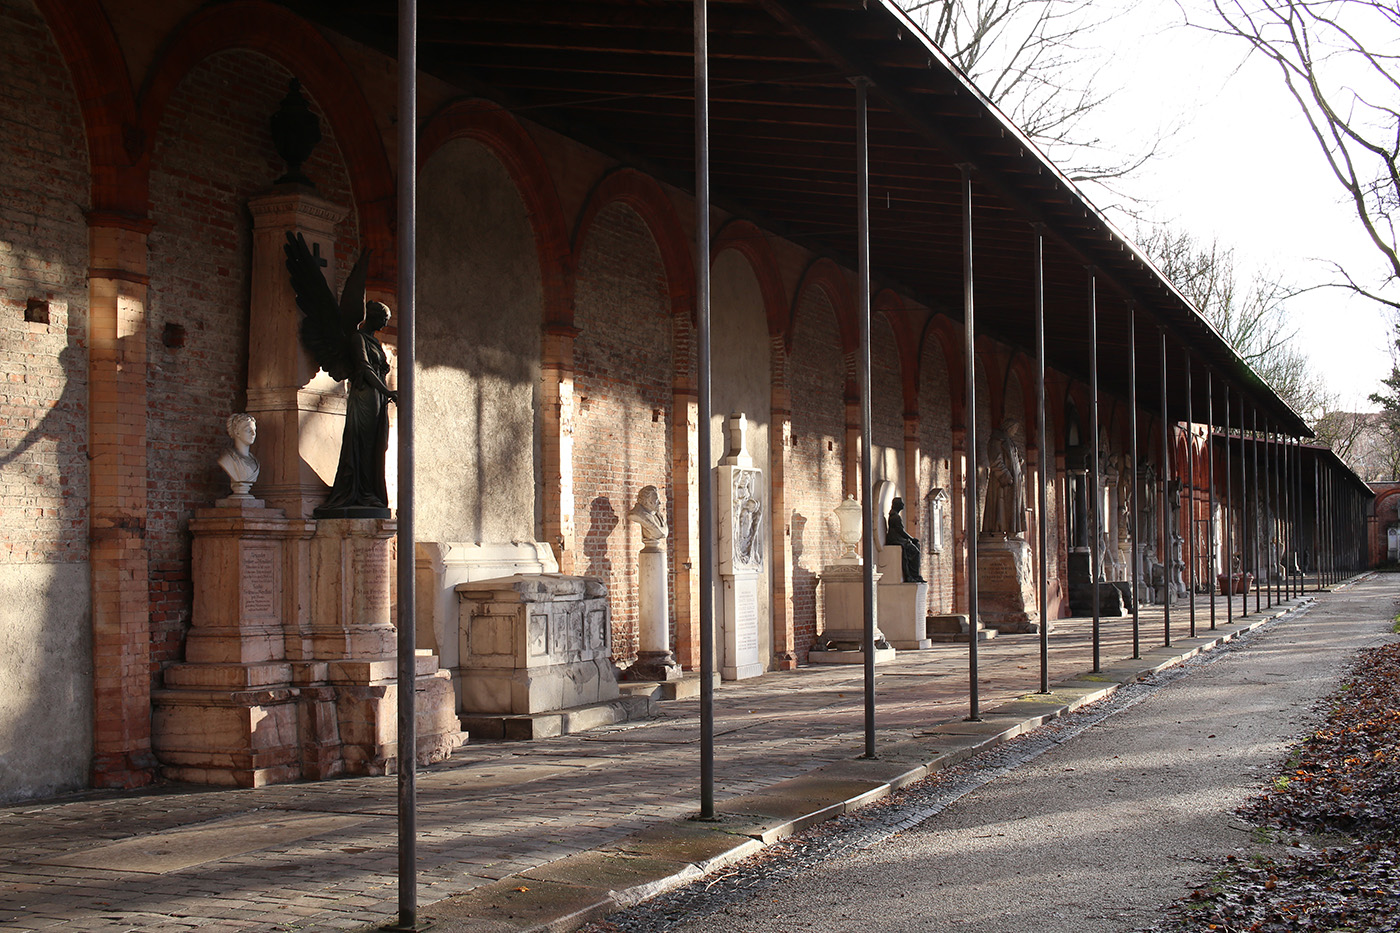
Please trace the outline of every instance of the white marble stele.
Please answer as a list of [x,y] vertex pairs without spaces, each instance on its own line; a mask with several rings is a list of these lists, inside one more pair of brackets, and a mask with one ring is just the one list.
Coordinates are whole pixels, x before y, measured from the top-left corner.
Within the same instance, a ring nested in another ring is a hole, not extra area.
[[531,714],[557,711],[618,699],[617,673],[611,662],[611,622],[605,585],[597,578],[550,574],[518,574],[507,577],[458,584],[462,704],[464,714]]
[[740,680],[762,675],[766,667],[759,655],[759,626],[767,621],[760,619],[759,587],[763,579],[763,519],[766,513],[763,472],[755,466],[746,446],[746,418],[742,413],[731,415],[726,423],[731,445],[717,470],[717,517],[716,532],[721,589],[722,655],[721,674],[724,680]]

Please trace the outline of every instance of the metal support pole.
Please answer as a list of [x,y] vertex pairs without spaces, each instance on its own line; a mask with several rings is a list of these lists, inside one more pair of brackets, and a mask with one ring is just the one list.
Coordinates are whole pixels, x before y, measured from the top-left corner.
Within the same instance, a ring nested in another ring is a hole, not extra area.
[[1163,585],[1164,646],[1171,647],[1171,562],[1172,564],[1169,489],[1171,456],[1170,447],[1170,426],[1168,418],[1167,371],[1167,340],[1165,327],[1159,327],[1160,343],[1160,369],[1161,463],[1162,467],[1161,490],[1161,505]]
[[1224,400],[1224,427],[1225,439],[1224,448],[1225,456],[1224,461],[1226,489],[1226,503],[1224,513],[1225,535],[1224,574],[1226,581],[1226,604],[1227,624],[1233,624],[1234,547],[1233,530],[1233,484],[1230,428],[1231,414],[1230,391],[1228,382],[1223,381]]
[[714,508],[712,443],[710,263],[710,192],[707,33],[707,0],[693,0],[695,159],[695,237],[697,348],[697,465],[699,473],[698,515],[700,662],[700,819],[714,820],[714,703],[713,680],[715,670],[714,625]]
[[1312,562],[1317,576],[1317,592],[1321,592],[1323,588],[1323,567],[1322,550],[1323,546],[1322,525],[1322,491],[1320,477],[1319,458],[1314,455],[1312,466],[1314,493],[1313,552]]
[[1040,618],[1040,693],[1049,693],[1048,637],[1050,622],[1048,615],[1048,469],[1050,440],[1047,433],[1045,374],[1046,364],[1044,333],[1044,297],[1043,234],[1041,227],[1036,224],[1033,241],[1037,369],[1036,376],[1038,458],[1037,511],[1038,579],[1038,606]]
[[872,412],[871,391],[871,312],[869,254],[869,174],[867,140],[867,104],[868,78],[853,78],[856,94],[858,274],[859,326],[860,343],[858,352],[861,401],[861,446],[860,469],[862,516],[864,699],[865,758],[875,758],[875,613],[874,568],[875,559],[871,435]]
[[965,413],[968,464],[964,513],[964,532],[967,545],[967,568],[969,620],[969,721],[980,721],[978,638],[978,571],[977,512],[978,496],[976,394],[975,322],[974,311],[971,164],[960,164],[963,185],[964,311],[965,351]]
[[1103,556],[1101,552],[1102,504],[1099,447],[1100,417],[1098,383],[1097,322],[1095,270],[1090,266],[1087,275],[1089,320],[1091,449],[1090,470],[1090,493],[1092,497],[1092,508],[1090,512],[1090,553],[1092,624],[1092,671],[1101,671],[1101,615],[1099,585]]
[[1187,481],[1185,485],[1188,546],[1188,566],[1189,633],[1191,638],[1196,638],[1196,611],[1195,598],[1197,585],[1196,550],[1197,523],[1194,502],[1194,495],[1196,482],[1194,448],[1194,422],[1192,388],[1192,363],[1190,351],[1185,349],[1184,353],[1187,406]]
[[[1240,391],[1239,398],[1239,563],[1240,585],[1250,578],[1244,575],[1249,572],[1249,491],[1249,462],[1245,457],[1245,394]],[[1249,587],[1239,586],[1239,618],[1249,618]]]
[[1128,305],[1129,383],[1130,453],[1130,479],[1131,499],[1130,532],[1132,575],[1132,627],[1133,659],[1140,658],[1140,611],[1139,607],[1141,590],[1140,578],[1139,502],[1138,411],[1135,321],[1135,305],[1131,300]]
[[1256,572],[1254,590],[1256,614],[1261,611],[1261,582],[1259,578],[1265,574],[1264,559],[1261,555],[1261,528],[1264,511],[1264,499],[1260,478],[1258,417],[1258,409],[1256,405],[1251,407],[1252,460],[1253,468],[1254,500],[1254,564]]
[[416,366],[415,337],[417,70],[416,66],[417,0],[400,0],[398,14],[399,117],[398,128],[397,235],[398,370],[397,375],[398,468],[397,511],[397,658],[398,930],[417,929],[416,816],[416,620],[415,457]]
[[1265,469],[1266,485],[1270,506],[1266,510],[1269,538],[1268,543],[1272,573],[1282,568],[1277,581],[1267,586],[1267,608],[1272,608],[1275,601],[1282,602],[1282,589],[1286,572],[1282,550],[1282,533],[1280,527],[1281,506],[1277,438],[1266,417],[1264,429],[1266,445]]
[[1215,630],[1217,626],[1216,616],[1217,566],[1217,538],[1220,530],[1216,527],[1215,510],[1217,496],[1214,471],[1215,456],[1214,393],[1214,379],[1213,372],[1207,368],[1207,393],[1208,409],[1207,414],[1208,442],[1206,450],[1208,473],[1208,489],[1207,504],[1208,512],[1207,527],[1208,535],[1207,548],[1208,556],[1207,575],[1210,593],[1210,629]]

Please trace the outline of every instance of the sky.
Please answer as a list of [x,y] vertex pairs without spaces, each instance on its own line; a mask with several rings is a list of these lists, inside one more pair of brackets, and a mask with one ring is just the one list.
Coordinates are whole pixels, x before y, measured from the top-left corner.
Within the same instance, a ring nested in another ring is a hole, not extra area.
[[[1124,192],[1143,200],[1143,215],[1236,250],[1236,269],[1245,280],[1254,269],[1284,277],[1297,287],[1335,279],[1320,260],[1337,260],[1359,277],[1380,275],[1381,262],[1333,177],[1295,104],[1284,88],[1276,66],[1260,58],[1246,59],[1244,44],[1178,25],[1182,19],[1175,3],[1095,0],[1096,7],[1118,5],[1119,16],[1094,30],[1090,51],[1107,50],[1099,85],[1119,89],[1095,117],[1094,132],[1131,150],[1169,129],[1158,155],[1121,185]],[[1344,410],[1375,410],[1367,397],[1390,371],[1391,327],[1379,306],[1339,289],[1321,289],[1291,298],[1286,306],[1300,345]],[[1109,210],[1109,218],[1131,237],[1135,231],[1134,221]],[[1085,190],[1092,201],[1106,209],[1112,199],[1100,192]]]

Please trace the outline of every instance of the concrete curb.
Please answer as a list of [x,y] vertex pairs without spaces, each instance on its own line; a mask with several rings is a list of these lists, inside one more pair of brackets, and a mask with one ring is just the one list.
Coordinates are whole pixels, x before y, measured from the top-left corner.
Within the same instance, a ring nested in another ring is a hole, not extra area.
[[853,811],[1085,705],[1110,696],[1120,688],[1253,631],[1282,616],[1311,606],[1314,596],[1307,594],[1193,638],[1180,639],[1173,646],[1145,650],[1139,659],[1125,659],[1054,684],[1049,694],[1027,693],[984,713],[980,722],[947,721],[918,734],[916,739],[886,743],[876,760],[851,759],[834,762],[760,791],[719,801],[715,822],[675,821],[652,826],[601,848],[574,854],[435,903],[420,912],[436,933],[566,933],[746,858],[777,841],[823,821]]

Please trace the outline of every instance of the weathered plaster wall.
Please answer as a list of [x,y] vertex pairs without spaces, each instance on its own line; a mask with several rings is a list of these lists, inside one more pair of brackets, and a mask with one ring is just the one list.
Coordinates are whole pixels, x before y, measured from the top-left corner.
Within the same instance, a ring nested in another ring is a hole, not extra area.
[[[643,485],[656,485],[666,506],[668,527],[673,527],[671,475],[673,344],[669,302],[659,251],[643,221],[631,208],[616,202],[599,213],[579,251],[575,314],[575,388],[574,481],[577,546],[586,560],[582,572],[604,578],[611,598],[614,658],[631,659],[638,649],[638,552],[643,543],[637,525],[625,518]],[[668,540],[668,569],[675,566],[674,545]]]
[[840,556],[839,529],[833,511],[843,499],[845,442],[844,405],[845,362],[835,310],[824,288],[810,287],[799,297],[793,328],[793,347],[788,363],[792,402],[792,445],[786,480],[792,575],[791,600],[798,658],[805,661],[805,653],[814,641],[820,626],[817,577],[822,567]]
[[[726,250],[717,257],[712,268],[712,413],[711,436],[713,467],[719,464],[729,447],[724,427],[729,414],[743,412],[748,420],[748,449],[756,466],[764,471],[765,522],[772,521],[769,428],[771,418],[770,347],[763,303],[758,282],[748,261],[735,250]],[[765,563],[759,586],[759,659],[767,668],[772,663],[772,647],[771,608],[771,556],[768,545],[771,538],[765,531]],[[715,606],[723,606],[722,590],[716,573]]]
[[537,418],[540,382],[542,291],[535,243],[523,204],[505,167],[482,145],[470,140],[454,140],[435,153],[421,171],[418,228],[418,471],[415,479],[419,540],[497,543],[537,539],[540,510],[540,439]]
[[[88,582],[87,339],[87,230],[82,214],[88,205],[89,180],[81,119],[68,73],[45,23],[28,0],[0,0],[0,184],[0,374],[0,516],[0,730],[0,802],[72,789],[85,783],[92,753],[91,607]],[[47,302],[48,323],[25,321],[30,300]]]
[[[252,226],[247,204],[286,170],[272,143],[267,122],[288,90],[291,73],[264,56],[246,50],[220,53],[197,65],[178,87],[160,123],[151,176],[151,217],[156,223],[148,240],[150,287],[146,329],[148,414],[147,419],[149,584],[153,672],[180,657],[193,602],[188,524],[192,513],[228,493],[227,479],[214,461],[228,442],[225,418],[246,406]],[[350,210],[337,232],[335,281],[342,281],[355,257],[358,241],[348,181],[330,124],[321,116],[322,140],[303,170],[317,184],[319,195]]]

